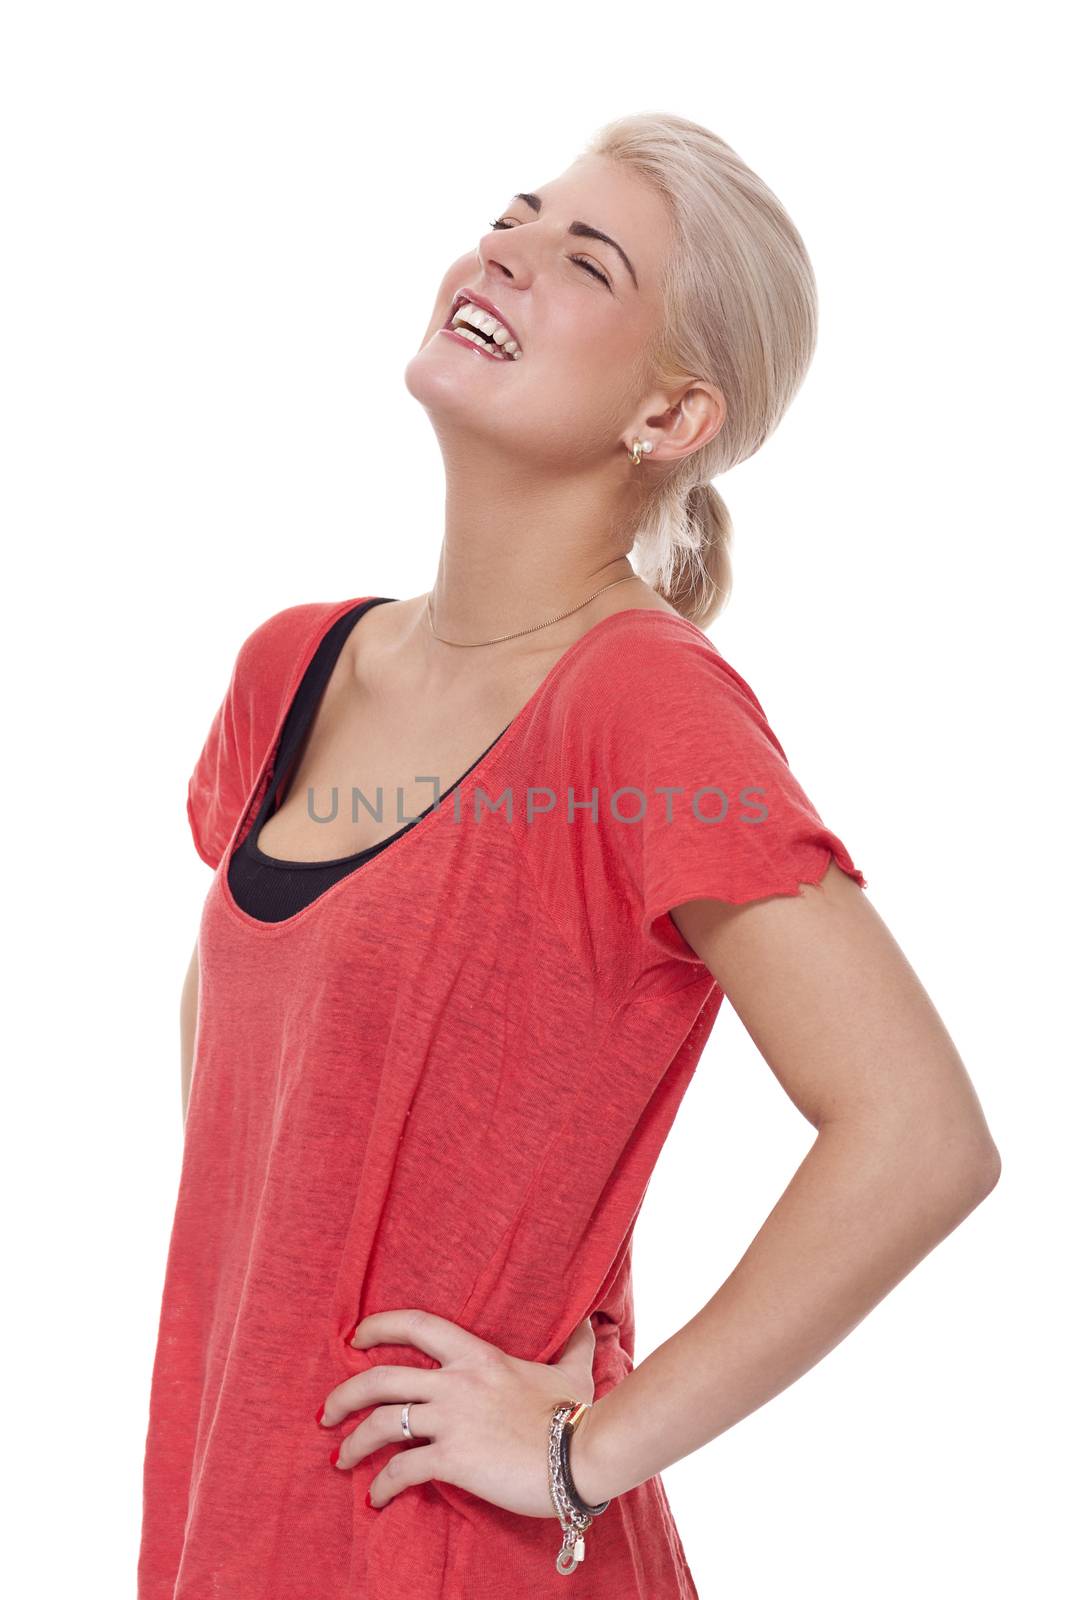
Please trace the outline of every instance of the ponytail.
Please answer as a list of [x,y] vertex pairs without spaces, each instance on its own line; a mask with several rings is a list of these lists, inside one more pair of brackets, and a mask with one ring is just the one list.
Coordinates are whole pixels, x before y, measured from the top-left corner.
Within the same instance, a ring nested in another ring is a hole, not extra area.
[[677,482],[664,484],[646,510],[634,550],[634,566],[643,579],[686,618],[702,629],[708,627],[727,603],[732,585],[731,546],[733,525],[724,500],[711,483],[698,482],[686,490]]

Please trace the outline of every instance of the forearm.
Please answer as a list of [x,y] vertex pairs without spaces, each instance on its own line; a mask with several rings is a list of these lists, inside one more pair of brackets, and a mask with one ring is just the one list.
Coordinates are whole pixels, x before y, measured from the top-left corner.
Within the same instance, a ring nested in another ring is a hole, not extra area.
[[[572,1468],[579,1493],[591,1503],[621,1494],[704,1445],[788,1387],[839,1343],[902,1278],[981,1201],[997,1180],[991,1158],[983,1149],[957,1148],[959,1141],[906,1132],[873,1134],[838,1122],[824,1126],[790,1183],[739,1264],[706,1306],[597,1402],[578,1429],[572,1445]],[[689,1253],[686,1268],[697,1270]]]

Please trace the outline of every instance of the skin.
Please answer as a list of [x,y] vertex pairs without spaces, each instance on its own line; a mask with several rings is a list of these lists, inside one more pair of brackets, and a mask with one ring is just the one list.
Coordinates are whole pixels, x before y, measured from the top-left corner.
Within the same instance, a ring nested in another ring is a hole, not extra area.
[[[782,1391],[825,1355],[995,1187],[1001,1163],[969,1077],[931,1001],[866,894],[833,864],[819,886],[741,907],[701,899],[673,909],[673,922],[715,976],[787,1095],[818,1132],[810,1150],[737,1267],[700,1312],[591,1407],[571,1443],[577,1490],[592,1503],[627,1491],[708,1442]],[[512,200],[500,214],[514,225],[487,235],[448,270],[405,383],[433,422],[446,468],[445,532],[432,596],[437,630],[451,640],[481,642],[555,616],[631,569],[627,526],[654,476],[713,437],[725,418],[725,399],[706,374],[653,382],[644,357],[660,322],[668,217],[657,194],[600,158],[583,158],[550,183],[537,185],[542,211]],[[606,614],[631,607],[672,609],[640,580],[630,578],[550,628],[481,649],[456,649],[431,634],[424,595],[371,610],[348,638],[285,801],[260,836],[266,852],[309,861],[347,853],[396,830],[396,816],[375,826],[312,823],[301,799],[309,783],[408,784],[412,773],[435,771],[445,785],[471,765],[573,641]],[[425,1308],[391,1308],[363,1318],[352,1345],[409,1344],[436,1359],[435,1369],[374,1365],[325,1394],[320,1423],[329,1430],[364,1412],[330,1457],[345,1471],[382,1446],[401,1442],[400,1405],[409,1401],[416,1444],[403,1443],[371,1480],[367,1504],[379,1509],[412,1484],[438,1478],[518,1514],[555,1517],[547,1486],[547,1426],[557,1399],[592,1400],[593,1326],[583,1321],[554,1364],[527,1363]],[[525,354],[519,363],[494,363],[437,333],[461,284],[484,291],[516,328]],[[609,245],[567,235],[573,219],[590,222],[620,242],[637,271],[638,287]],[[183,1000],[183,1040],[192,1038],[196,982],[191,964]],[[636,471],[626,457],[634,436],[654,440],[655,450]],[[414,784],[404,790],[406,817],[430,802]],[[368,757],[356,776],[344,765],[355,748]],[[606,286],[573,259],[579,255],[606,274]]]

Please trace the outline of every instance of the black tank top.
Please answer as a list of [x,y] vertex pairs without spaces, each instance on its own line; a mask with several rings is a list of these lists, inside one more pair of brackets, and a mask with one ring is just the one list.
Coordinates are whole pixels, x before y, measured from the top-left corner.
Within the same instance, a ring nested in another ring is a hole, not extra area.
[[[334,884],[383,851],[434,810],[434,803],[385,839],[351,855],[327,861],[291,862],[268,856],[259,849],[258,838],[266,822],[277,806],[278,792],[302,744],[347,637],[362,615],[377,604],[395,603],[390,596],[364,601],[342,616],[329,628],[302,678],[283,726],[270,784],[251,829],[231,857],[226,878],[235,902],[247,914],[263,922],[281,922],[308,906]],[[438,806],[495,744],[506,728],[476,760],[438,798]]]

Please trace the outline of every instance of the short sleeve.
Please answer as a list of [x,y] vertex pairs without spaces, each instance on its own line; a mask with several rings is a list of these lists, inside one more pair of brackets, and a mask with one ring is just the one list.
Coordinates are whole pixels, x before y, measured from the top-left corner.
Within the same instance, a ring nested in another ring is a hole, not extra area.
[[254,634],[239,650],[224,697],[215,714],[187,786],[187,815],[197,852],[211,868],[217,869],[246,803],[255,775],[252,769],[255,761],[252,707],[249,691],[249,673],[254,647]]
[[773,896],[798,894],[802,885],[821,882],[832,860],[864,889],[868,882],[840,838],[825,823],[794,772],[752,689],[698,630],[683,635],[638,641],[626,675],[631,687],[617,769],[635,774],[612,800],[612,815],[632,837],[629,848],[642,935],[658,950],[694,962],[700,961],[668,916],[672,907],[705,897],[737,905]]
[[207,864],[216,870],[252,797],[253,789],[272,744],[286,700],[314,640],[338,609],[321,603],[291,606],[264,621],[247,637],[237,653],[227,690],[214,716],[187,786],[187,817],[197,852]]

